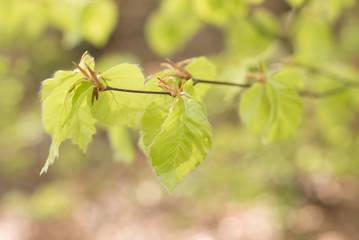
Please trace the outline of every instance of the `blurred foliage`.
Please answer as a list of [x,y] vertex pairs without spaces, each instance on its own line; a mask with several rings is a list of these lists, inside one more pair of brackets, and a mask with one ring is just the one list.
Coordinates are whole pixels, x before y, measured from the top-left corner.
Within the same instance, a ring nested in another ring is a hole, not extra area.
[[64,45],[71,48],[79,44],[82,39],[86,40],[90,43],[99,47],[105,44],[115,27],[117,15],[118,15],[116,6],[112,0],[87,0],[71,1],[67,0],[63,1],[47,0],[25,1],[27,0],[10,0],[12,1],[1,0],[0,4],[2,7],[0,11],[0,34],[5,37],[0,40],[1,45],[20,45],[29,43],[38,39],[51,27],[60,30],[63,35],[63,41]]
[[[117,50],[128,48],[115,35],[133,25],[117,25],[118,16],[122,17],[128,9],[124,1],[123,7],[114,1],[0,0],[0,134],[0,239],[114,239],[117,235],[130,239],[140,235],[145,239],[158,239],[170,235],[170,239],[201,239],[237,239],[240,235],[252,239],[264,238],[269,239],[356,239],[359,235],[357,228],[358,203],[359,141],[359,100],[358,89],[353,88],[328,98],[302,100],[304,118],[296,134],[285,141],[265,145],[245,128],[238,116],[238,102],[243,96],[244,90],[221,86],[211,87],[204,98],[214,133],[213,146],[209,157],[201,164],[196,172],[191,173],[171,196],[164,192],[137,146],[138,135],[131,130],[99,128],[98,134],[90,144],[86,155],[66,141],[61,147],[62,157],[46,176],[38,177],[51,140],[42,130],[40,101],[38,95],[40,83],[58,69],[74,69],[70,61],[77,61],[83,51],[89,49],[97,58],[97,70],[102,71],[122,62],[142,63],[145,73],[158,71],[156,54],[162,57],[187,58],[197,49],[195,55],[208,55],[218,68],[218,79],[243,83],[245,73],[257,73],[259,61],[268,63],[270,75],[281,69],[277,81],[289,81],[292,87],[320,92],[342,86],[342,79],[358,82],[359,29],[358,4],[356,0],[214,1],[163,0],[150,16],[143,17],[144,31],[148,44],[155,54],[151,55],[145,45],[139,45],[136,53]],[[203,47],[211,40],[204,34],[211,28],[223,46]],[[142,21],[134,12],[128,11],[130,24]],[[270,230],[263,230],[263,222],[270,222],[269,228],[282,235],[270,235]],[[255,226],[253,231],[262,235],[249,235],[251,216]],[[4,236],[11,229],[21,235],[17,238]],[[266,211],[271,213],[269,217],[257,219]],[[117,136],[104,137],[106,130],[110,135],[120,132]],[[140,34],[132,36],[134,40],[144,36]],[[262,211],[251,211],[258,205]],[[133,161],[130,166],[122,163]],[[122,159],[116,163],[110,159]]]

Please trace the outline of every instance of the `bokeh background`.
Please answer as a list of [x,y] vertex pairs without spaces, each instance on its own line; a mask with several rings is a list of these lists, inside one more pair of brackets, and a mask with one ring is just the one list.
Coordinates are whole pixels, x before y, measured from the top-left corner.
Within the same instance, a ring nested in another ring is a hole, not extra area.
[[195,56],[208,56],[218,67],[218,80],[242,82],[244,73],[257,71],[257,62],[263,61],[273,68],[280,68],[295,61],[306,87],[314,91],[325,90],[339,85],[338,78],[359,81],[359,3],[354,0],[192,0],[0,0],[0,240],[78,239],[135,240],[169,239],[210,240],[282,240],[287,239],[348,240],[359,239],[359,89],[352,89],[332,97],[317,99],[303,99],[304,115],[298,132],[288,139],[264,146],[259,138],[249,133],[238,117],[238,104],[243,90],[224,87],[212,87],[205,99],[214,135],[213,148],[206,160],[186,177],[171,196],[156,177],[137,143],[139,134],[137,129],[119,128],[110,132],[103,126],[98,126],[98,131],[85,154],[69,141],[61,145],[59,158],[46,174],[40,177],[39,172],[47,156],[51,137],[44,132],[41,122],[41,105],[39,97],[41,82],[60,69],[73,69],[71,62],[79,60],[83,52],[87,50],[97,59],[97,70],[102,71],[122,62],[139,63],[146,75],[161,70],[160,63],[166,56],[176,61]]

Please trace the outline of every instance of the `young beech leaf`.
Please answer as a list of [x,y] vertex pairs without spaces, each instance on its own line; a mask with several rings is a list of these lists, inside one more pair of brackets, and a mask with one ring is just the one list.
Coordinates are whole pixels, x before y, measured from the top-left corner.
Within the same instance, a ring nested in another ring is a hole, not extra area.
[[[92,89],[92,85],[90,83],[80,80],[84,77],[79,73],[75,71],[60,71],[55,74],[54,79],[48,79],[43,82],[42,94],[43,106],[42,117],[44,127],[47,133],[51,134],[53,139],[53,143],[50,148],[50,153],[42,172],[45,172],[49,164],[53,162],[57,153],[59,147],[62,141],[66,139],[71,139],[73,143],[77,144],[81,149],[85,151],[87,146],[96,130],[94,126],[96,120],[92,117],[90,109],[86,101],[84,101],[87,94],[89,94]],[[54,153],[56,149],[56,154]]]
[[[105,91],[103,92],[99,92],[99,97],[97,101],[96,100],[91,108],[93,116],[103,124],[114,125],[121,125],[136,126],[141,112],[145,106],[146,101],[145,94],[136,94],[123,92]],[[116,88],[139,90],[144,90],[144,77],[139,68],[133,65],[127,64],[120,64],[106,71],[100,75],[100,80],[106,85]],[[91,97],[89,94],[89,101],[91,101]]]
[[[197,58],[188,64],[185,68],[191,75],[194,79],[204,80],[208,80],[212,81],[216,80],[217,75],[216,70],[216,68],[213,63],[209,61],[206,57],[201,57]],[[196,90],[196,97],[201,99],[209,89],[212,86],[209,84],[199,84],[195,86]]]
[[48,167],[52,164],[53,164],[54,160],[58,157],[58,147],[55,142],[53,139],[49,150],[49,154],[44,166],[43,167],[40,172],[40,175],[47,172]]
[[155,138],[161,131],[161,127],[165,121],[168,116],[172,106],[173,102],[173,98],[167,97],[162,97],[155,100],[147,106],[142,117],[141,121],[142,133],[142,137],[143,143],[145,147],[145,150],[148,154],[149,148]]
[[76,72],[66,71],[60,71],[55,74],[54,79],[49,79],[44,81],[42,91],[43,109],[42,114],[43,124],[46,132],[52,135],[55,142],[58,147],[65,138],[64,130],[62,131],[63,124],[67,117],[67,114],[70,109],[68,105],[70,98],[72,98],[73,92],[68,95],[68,91],[74,83],[81,79],[82,75]]
[[52,92],[52,91],[61,85],[66,84],[70,85],[81,79],[82,77],[79,73],[72,71],[63,71],[61,70],[56,72],[53,78],[46,79],[46,80],[42,82],[41,97],[41,101],[45,101],[46,97],[47,99]]
[[266,89],[264,85],[260,84],[255,84],[244,94],[241,100],[240,107],[240,115],[244,123],[250,131],[254,134],[258,134],[262,131],[269,121],[271,113],[271,103],[266,93]]
[[286,68],[279,72],[272,75],[271,78],[272,79],[277,83],[279,83],[293,89],[299,89],[303,88],[302,76],[299,70],[292,68]]
[[177,185],[183,178],[186,174],[200,164],[205,158],[211,147],[211,129],[206,116],[206,111],[203,104],[198,100],[187,94],[192,86],[192,81],[188,81],[184,89],[186,93],[180,96],[176,96],[171,102],[164,98],[156,100],[146,108],[142,120],[142,127],[143,141],[151,164],[157,175],[171,193]]
[[293,89],[275,82],[276,81],[268,81],[263,84],[256,84],[243,95],[240,106],[240,114],[244,123],[252,133],[262,135],[264,142],[268,143],[276,140],[280,140],[285,138],[292,134],[297,128],[301,120],[302,110],[301,98],[298,95]]
[[272,105],[271,118],[269,122],[269,126],[265,135],[266,135],[265,142],[269,143],[270,142],[283,139],[294,133],[299,125],[301,121],[302,115],[302,102],[300,97],[294,90],[282,85],[273,82],[268,84],[267,91],[268,96],[271,101]]

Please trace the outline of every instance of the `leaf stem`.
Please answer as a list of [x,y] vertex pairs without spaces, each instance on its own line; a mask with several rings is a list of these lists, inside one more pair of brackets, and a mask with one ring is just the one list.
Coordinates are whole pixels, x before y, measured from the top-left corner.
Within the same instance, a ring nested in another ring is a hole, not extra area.
[[109,86],[107,86],[106,89],[100,91],[114,91],[127,92],[132,93],[149,94],[153,94],[166,95],[170,95],[171,97],[171,93],[170,92],[158,91],[153,91],[137,90],[123,89],[111,87]]

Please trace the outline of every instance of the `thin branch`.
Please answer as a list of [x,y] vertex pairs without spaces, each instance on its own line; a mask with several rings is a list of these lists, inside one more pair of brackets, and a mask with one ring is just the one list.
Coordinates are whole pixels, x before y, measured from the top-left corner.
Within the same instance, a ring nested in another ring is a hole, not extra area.
[[109,87],[111,86],[107,86],[106,89],[100,91],[116,91],[125,92],[134,93],[147,94],[151,94],[166,95],[170,95],[171,97],[171,93],[170,92],[158,91],[153,91],[137,90],[124,89]]
[[347,86],[344,86],[336,88],[326,91],[322,92],[314,92],[307,90],[302,90],[298,91],[298,94],[303,97],[314,98],[321,98],[330,97],[335,95],[340,94],[348,90],[348,88]]
[[248,88],[252,86],[252,83],[244,84],[235,83],[231,82],[219,81],[206,80],[196,79],[192,79],[194,83],[192,84],[195,85],[199,83],[203,83],[212,84],[220,85],[235,86],[239,87]]
[[332,72],[327,71],[307,64],[295,62],[293,63],[291,63],[295,66],[306,68],[309,72],[320,75],[325,76],[334,81],[339,82],[343,84],[348,87],[355,87],[353,88],[359,87],[359,82],[353,80],[343,76],[341,76]]

